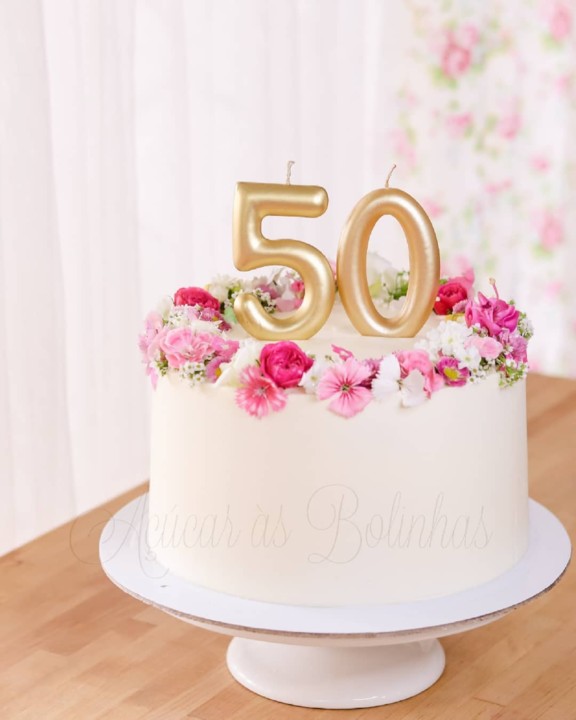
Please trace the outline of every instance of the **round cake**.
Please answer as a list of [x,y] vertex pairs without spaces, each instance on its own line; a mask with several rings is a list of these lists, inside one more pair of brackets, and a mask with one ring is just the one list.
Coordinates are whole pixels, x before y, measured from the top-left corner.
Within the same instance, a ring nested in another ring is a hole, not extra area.
[[526,340],[531,333],[526,318],[507,302],[466,291],[465,304],[454,302],[448,313],[435,314],[417,339],[392,340],[358,336],[339,307],[323,330],[311,340],[276,343],[254,342],[229,322],[235,287],[230,279],[208,286],[209,292],[195,288],[184,289],[148,319],[141,345],[155,388],[153,403],[148,541],[162,565],[187,580],[221,592],[267,602],[319,606],[415,601],[463,591],[498,577],[518,561],[528,545],[528,505],[525,394]]

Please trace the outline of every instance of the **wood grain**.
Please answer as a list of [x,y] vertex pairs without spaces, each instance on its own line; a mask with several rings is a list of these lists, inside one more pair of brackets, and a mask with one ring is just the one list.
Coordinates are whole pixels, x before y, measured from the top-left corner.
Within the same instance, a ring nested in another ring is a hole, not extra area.
[[[110,584],[99,567],[97,550],[99,533],[107,519],[129,499],[145,491],[143,486],[1,558],[0,559],[0,629],[3,637],[0,658],[0,719],[29,720],[117,718],[121,720],[151,719],[242,720],[445,720],[575,720],[576,710],[576,569],[572,566],[556,589],[492,625],[442,640],[447,654],[447,670],[435,687],[415,698],[390,706],[365,710],[337,711],[310,710],[281,705],[254,695],[233,681],[225,667],[225,652],[229,639],[186,624],[139,603]],[[532,375],[528,385],[530,483],[532,497],[548,506],[560,519],[576,541],[576,382]]]

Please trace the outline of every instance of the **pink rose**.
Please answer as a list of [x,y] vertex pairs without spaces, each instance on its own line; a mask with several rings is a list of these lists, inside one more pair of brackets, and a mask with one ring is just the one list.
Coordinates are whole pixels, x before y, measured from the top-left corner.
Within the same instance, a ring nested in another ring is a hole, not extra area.
[[468,326],[479,325],[482,329],[486,329],[491,337],[498,337],[502,331],[506,329],[512,332],[516,329],[520,313],[514,306],[497,297],[488,299],[482,293],[478,293],[478,301],[471,300],[467,303],[465,311],[465,319]]
[[468,299],[470,286],[467,280],[463,277],[457,277],[449,280],[440,286],[437,293],[437,299],[434,305],[434,312],[439,315],[447,315],[452,313],[455,306]]
[[466,342],[466,347],[475,346],[481,357],[490,360],[496,359],[501,353],[503,349],[503,345],[497,340],[489,336],[472,335]]
[[185,305],[192,306],[198,305],[204,308],[209,308],[215,310],[220,310],[220,303],[218,299],[213,296],[207,291],[202,288],[194,287],[189,287],[187,288],[180,288],[176,293],[174,297],[174,305],[179,306]]
[[444,385],[444,381],[442,377],[436,373],[435,369],[426,351],[422,350],[407,350],[394,353],[400,365],[401,373],[401,378],[404,379],[412,370],[417,370],[425,377],[424,391],[428,397]]
[[444,48],[441,60],[442,71],[450,78],[455,78],[463,74],[469,68],[471,61],[471,53],[469,49],[457,43],[453,38],[449,38],[447,43]]
[[281,341],[265,345],[262,349],[260,356],[260,368],[264,376],[272,380],[279,388],[292,388],[298,385],[302,377],[313,365],[313,360],[302,351],[296,343],[289,341]]
[[442,357],[439,361],[437,367],[438,371],[447,385],[457,387],[465,385],[467,383],[470,373],[468,369],[459,367],[459,362],[456,358],[450,357]]

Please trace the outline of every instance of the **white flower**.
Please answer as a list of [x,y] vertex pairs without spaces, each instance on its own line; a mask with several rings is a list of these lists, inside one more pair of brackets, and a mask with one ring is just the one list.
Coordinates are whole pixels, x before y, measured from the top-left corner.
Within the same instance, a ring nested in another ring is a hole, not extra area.
[[380,367],[378,372],[372,383],[372,390],[374,398],[380,401],[387,397],[392,393],[398,391],[400,387],[400,378],[401,372],[399,363],[395,355],[391,354],[382,359],[380,363]]
[[239,280],[227,275],[217,275],[207,287],[207,290],[222,303],[227,301],[229,288],[237,285]]
[[326,370],[334,365],[334,363],[324,358],[317,358],[312,366],[302,377],[299,384],[309,394],[315,394],[317,385]]
[[201,320],[196,317],[193,310],[187,306],[175,306],[170,311],[168,317],[168,323],[171,328],[188,327],[196,333],[203,333],[220,334],[218,323],[205,320]]
[[243,369],[250,365],[254,365],[259,358],[261,349],[259,343],[253,340],[248,340],[243,342],[230,363],[224,363],[220,366],[221,374],[214,385],[219,386],[240,386],[240,376]]
[[425,379],[421,372],[415,369],[411,371],[401,383],[401,402],[404,407],[414,407],[420,404],[426,400],[427,396],[424,390]]
[[476,346],[471,345],[467,348],[464,344],[462,347],[456,348],[453,355],[459,362],[459,368],[467,368],[472,373],[477,372],[480,366],[481,359],[482,359],[479,351]]
[[158,313],[166,323],[174,306],[172,298],[169,296],[165,296],[159,302],[156,309]]
[[467,338],[472,335],[472,329],[467,327],[464,323],[457,321],[451,320],[440,322],[438,326],[427,333],[424,341],[419,342],[417,346],[418,348],[427,350],[437,359],[440,353],[446,356],[456,357],[464,352]]

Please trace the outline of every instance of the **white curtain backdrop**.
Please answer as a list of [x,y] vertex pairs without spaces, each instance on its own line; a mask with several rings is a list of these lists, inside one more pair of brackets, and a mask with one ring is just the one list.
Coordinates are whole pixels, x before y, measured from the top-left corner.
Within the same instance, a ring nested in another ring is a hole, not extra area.
[[[314,221],[279,219],[268,222],[267,232],[310,241],[333,258],[345,218],[363,194],[382,185],[393,162],[399,164],[393,182],[413,194],[431,212],[445,258],[466,254],[475,266],[482,287],[493,273],[503,293],[531,314],[537,329],[532,358],[538,370],[576,375],[575,206],[571,200],[576,172],[576,89],[573,2],[494,0],[489,3],[359,0],[4,0],[0,1],[0,551],[6,551],[142,481],[147,476],[147,389],[135,344],[142,316],[159,298],[186,284],[203,284],[215,273],[231,272],[231,214],[236,181],[283,182],[287,160],[296,160],[292,182],[325,185],[331,198],[328,213]],[[376,228],[372,247],[402,266],[407,257],[397,229],[384,219]]]

